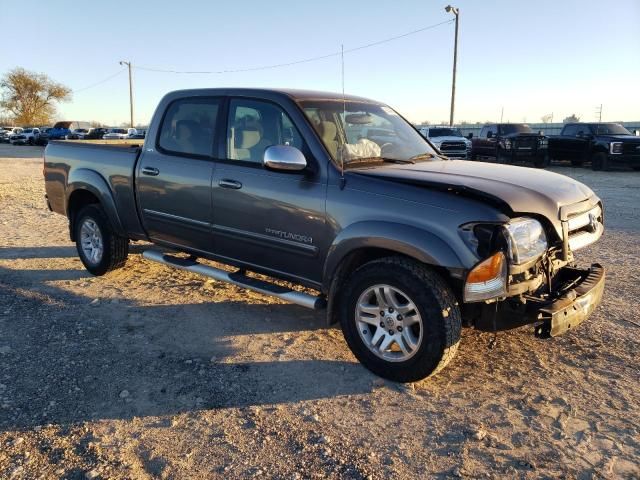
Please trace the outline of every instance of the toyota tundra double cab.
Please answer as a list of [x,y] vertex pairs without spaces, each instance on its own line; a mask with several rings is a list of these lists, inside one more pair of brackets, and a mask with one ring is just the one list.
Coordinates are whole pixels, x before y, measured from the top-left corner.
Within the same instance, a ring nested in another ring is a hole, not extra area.
[[604,231],[602,202],[588,187],[567,177],[546,171],[533,171],[514,166],[486,164],[443,157],[436,148],[391,107],[369,99],[311,91],[252,89],[199,89],[171,92],[158,105],[143,144],[104,145],[85,142],[49,142],[43,159],[48,207],[68,218],[70,236],[87,271],[98,276],[125,265],[131,240],[155,243],[143,252],[144,259],[231,283],[313,309],[326,309],[328,324],[339,323],[351,351],[367,368],[379,375],[397,381],[415,381],[433,375],[450,362],[459,347],[462,325],[495,331],[530,324],[531,334],[545,339],[577,328],[602,300],[605,274],[599,263],[583,269],[575,264],[575,253],[598,240]]

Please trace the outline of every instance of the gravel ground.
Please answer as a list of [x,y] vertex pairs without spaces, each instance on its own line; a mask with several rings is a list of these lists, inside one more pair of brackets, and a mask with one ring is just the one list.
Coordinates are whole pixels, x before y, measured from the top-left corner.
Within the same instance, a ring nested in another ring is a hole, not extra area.
[[326,329],[322,315],[224,284],[141,260],[138,244],[124,269],[98,279],[86,274],[68,238],[65,219],[45,209],[40,148],[0,146],[0,478],[320,478],[638,478],[640,474],[640,388],[639,333],[640,173],[621,171],[606,173],[560,166],[552,168],[590,185],[605,201],[608,232],[598,244],[580,253],[580,262],[600,261],[609,271],[603,306],[575,332],[552,340],[535,340],[529,327],[500,334],[495,350],[487,349],[491,335],[466,328],[457,357],[437,378],[405,386],[377,379],[355,361],[337,328]]

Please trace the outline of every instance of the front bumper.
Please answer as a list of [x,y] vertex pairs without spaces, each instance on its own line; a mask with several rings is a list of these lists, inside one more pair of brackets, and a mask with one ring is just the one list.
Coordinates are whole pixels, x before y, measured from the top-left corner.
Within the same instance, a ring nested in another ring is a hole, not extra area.
[[539,319],[542,321],[535,326],[535,335],[543,339],[560,335],[582,323],[595,309],[601,302],[603,294],[605,281],[605,270],[600,264],[593,264],[590,269],[584,270],[566,267],[560,274],[565,276],[564,281],[575,282],[573,287],[549,305],[539,309]]
[[486,331],[506,330],[527,325],[534,325],[535,337],[546,338],[557,336],[575,328],[587,318],[601,302],[605,283],[605,270],[600,264],[593,264],[590,268],[582,269],[570,267],[563,267],[553,279],[553,286],[551,295],[525,295],[521,297],[511,297],[497,304],[484,304],[479,318],[476,321],[476,328]]

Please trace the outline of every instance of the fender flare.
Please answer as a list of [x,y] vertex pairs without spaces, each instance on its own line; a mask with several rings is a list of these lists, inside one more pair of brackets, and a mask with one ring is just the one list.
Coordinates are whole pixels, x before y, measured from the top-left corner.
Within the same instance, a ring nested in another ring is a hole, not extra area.
[[72,171],[69,176],[67,186],[67,195],[65,201],[65,211],[70,221],[69,203],[73,193],[79,190],[85,190],[97,197],[107,216],[111,225],[115,232],[121,236],[127,236],[118,213],[113,194],[106,180],[100,174],[93,170],[83,168]]
[[340,232],[329,248],[323,274],[323,285],[329,285],[336,270],[349,253],[362,248],[380,248],[406,255],[427,264],[445,267],[449,269],[467,269],[465,263],[449,244],[435,234],[423,229],[404,224],[380,221],[363,221],[351,225]]

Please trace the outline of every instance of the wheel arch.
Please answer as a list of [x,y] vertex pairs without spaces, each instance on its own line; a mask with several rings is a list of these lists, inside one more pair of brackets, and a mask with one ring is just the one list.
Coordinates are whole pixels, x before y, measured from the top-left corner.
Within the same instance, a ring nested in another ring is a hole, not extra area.
[[115,232],[122,236],[127,236],[122,225],[111,190],[103,177],[95,171],[86,169],[79,169],[72,172],[69,177],[67,188],[68,193],[65,210],[69,220],[69,224],[71,240],[75,242],[74,233],[74,222],[78,212],[85,206],[91,204],[98,204],[103,208],[110,223]]
[[433,233],[411,226],[386,222],[362,222],[342,231],[335,240],[329,250],[323,276],[323,285],[328,294],[328,310],[327,320],[330,325],[338,321],[335,314],[336,297],[342,284],[350,272],[369,262],[383,257],[400,256],[425,264],[434,269],[450,284],[465,270],[465,265],[450,245]]

